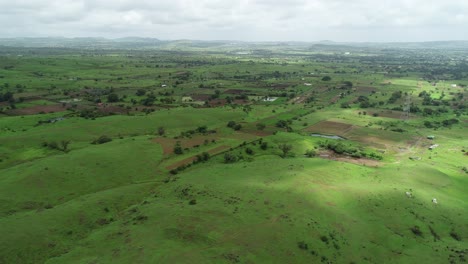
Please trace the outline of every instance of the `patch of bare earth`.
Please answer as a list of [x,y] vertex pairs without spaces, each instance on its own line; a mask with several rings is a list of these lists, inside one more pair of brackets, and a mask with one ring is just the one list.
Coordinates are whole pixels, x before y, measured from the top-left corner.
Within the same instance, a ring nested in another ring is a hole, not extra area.
[[15,109],[8,111],[8,114],[13,115],[32,115],[42,113],[49,113],[66,111],[68,109],[60,104],[55,104],[57,105],[41,105],[25,108],[19,109]]
[[323,151],[319,151],[319,157],[325,159],[333,160],[335,161],[346,162],[355,164],[360,165],[372,167],[379,167],[381,164],[381,162],[376,160],[364,158],[355,158],[348,156],[343,155],[339,155],[331,151],[327,150]]
[[304,131],[308,132],[324,134],[341,135],[343,135],[353,129],[353,125],[349,124],[331,121],[322,121],[320,122],[315,124],[304,129]]

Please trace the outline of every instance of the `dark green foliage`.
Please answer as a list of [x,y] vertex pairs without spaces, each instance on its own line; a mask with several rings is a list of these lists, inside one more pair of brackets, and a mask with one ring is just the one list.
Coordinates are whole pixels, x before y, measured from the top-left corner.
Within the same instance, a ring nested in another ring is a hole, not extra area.
[[14,98],[14,94],[11,92],[6,92],[4,93],[0,93],[0,102],[8,102],[13,103],[15,102]]
[[146,94],[146,90],[142,89],[138,89],[136,93],[137,96],[144,96]]
[[181,145],[181,142],[179,141],[177,141],[175,146],[174,147],[173,151],[174,151],[175,154],[179,155],[183,154],[183,149]]
[[322,79],[322,81],[331,81],[332,78],[329,76],[324,76]]
[[104,135],[102,136],[101,136],[97,139],[91,142],[91,144],[102,144],[107,143],[112,141],[112,138],[109,137],[105,135]]
[[260,144],[260,148],[263,150],[266,150],[268,147],[268,143],[267,142],[263,142]]
[[394,91],[388,101],[388,103],[394,103],[399,99],[402,97],[402,91],[396,91],[395,93]]
[[355,158],[368,158],[378,160],[382,160],[383,158],[381,155],[376,153],[372,152],[369,153],[352,146],[344,144],[344,143],[337,141],[339,142],[333,141],[324,141],[326,142],[321,142],[319,143],[320,147],[328,149],[333,151],[338,154],[346,155],[351,156]]
[[69,140],[63,140],[58,143],[56,141],[44,142],[42,144],[43,147],[46,147],[50,149],[57,150],[65,152],[67,152],[69,151],[68,147],[71,141]]
[[224,156],[224,162],[227,163],[234,163],[238,160],[237,156],[233,155],[234,154],[227,152],[229,153],[225,153]]
[[246,148],[245,151],[248,155],[253,155],[254,153],[254,151],[250,148]]
[[309,150],[307,150],[305,154],[305,156],[311,158],[316,156],[317,154],[315,150],[311,149]]
[[415,227],[411,227],[410,229],[414,235],[422,237],[420,236],[423,236],[423,234],[419,227],[420,226],[413,226]]
[[450,232],[450,236],[454,239],[458,241],[461,241],[462,240],[460,235],[455,231],[454,230]]
[[241,129],[242,127],[242,125],[238,123],[237,123],[234,121],[229,121],[227,125],[227,127],[231,128],[237,131]]
[[210,158],[210,154],[208,152],[204,152],[196,156],[196,158],[195,163],[204,162],[208,161]]
[[328,244],[329,242],[329,240],[327,236],[323,235],[321,237],[320,235],[320,240],[325,243]]
[[304,250],[308,250],[308,244],[303,241],[301,241],[297,243],[299,249]]
[[159,128],[158,126],[157,134],[160,136],[164,136],[166,132],[164,127],[160,126]]
[[120,101],[119,100],[119,96],[117,94],[113,93],[109,94],[107,97],[107,101],[111,103],[116,102]]
[[282,152],[281,157],[284,158],[287,156],[292,149],[292,145],[291,144],[287,144],[283,143],[283,144],[278,145],[278,147]]

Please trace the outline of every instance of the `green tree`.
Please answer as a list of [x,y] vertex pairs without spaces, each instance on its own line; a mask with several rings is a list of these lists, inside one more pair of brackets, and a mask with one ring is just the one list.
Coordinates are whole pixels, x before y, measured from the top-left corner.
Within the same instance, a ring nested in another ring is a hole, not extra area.
[[181,145],[180,141],[177,141],[174,147],[174,150],[173,150],[175,154],[179,155],[183,154],[183,149]]
[[119,100],[119,96],[117,94],[113,93],[112,93],[108,95],[107,98],[108,102],[112,103],[114,102],[118,102]]
[[278,147],[282,152],[281,158],[285,158],[292,149],[292,145],[290,144],[282,143],[284,144],[280,144]]

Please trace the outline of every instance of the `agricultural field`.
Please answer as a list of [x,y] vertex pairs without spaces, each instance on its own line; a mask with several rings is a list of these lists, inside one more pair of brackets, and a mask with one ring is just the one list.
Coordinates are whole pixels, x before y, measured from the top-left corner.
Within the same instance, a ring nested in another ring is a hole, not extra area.
[[417,263],[468,263],[468,110],[468,50],[415,48],[410,46],[392,47],[292,44],[283,46],[266,44],[206,45],[174,42],[153,48],[126,47],[86,48],[16,47],[0,46],[0,263]]

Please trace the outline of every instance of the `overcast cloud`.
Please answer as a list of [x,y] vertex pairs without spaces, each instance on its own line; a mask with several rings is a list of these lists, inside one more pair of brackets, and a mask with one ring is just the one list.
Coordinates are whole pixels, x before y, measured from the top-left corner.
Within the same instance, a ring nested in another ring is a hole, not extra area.
[[369,0],[190,0],[17,0],[0,0],[0,37],[38,37],[53,36],[76,37],[104,37],[113,38],[131,36],[152,37],[164,39],[236,40],[257,41],[284,41],[288,40],[307,41],[327,40],[342,41],[418,41],[441,40],[468,40],[468,0],[393,0],[389,1]]

